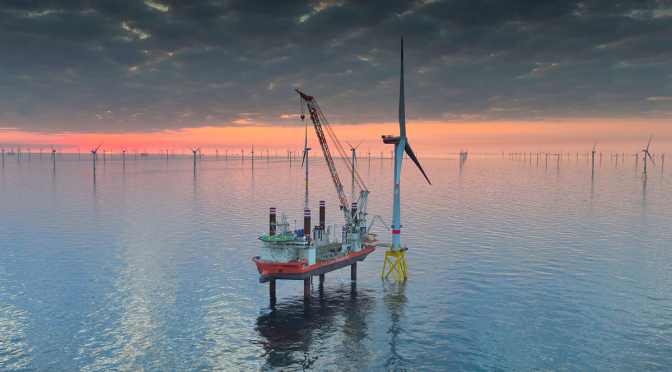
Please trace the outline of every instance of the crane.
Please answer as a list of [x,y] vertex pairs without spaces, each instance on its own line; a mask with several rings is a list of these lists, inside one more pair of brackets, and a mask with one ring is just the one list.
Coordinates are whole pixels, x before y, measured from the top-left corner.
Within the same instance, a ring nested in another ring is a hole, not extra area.
[[[327,164],[340,201],[340,209],[344,212],[345,218],[351,225],[363,222],[365,227],[366,206],[369,192],[360,176],[356,170],[352,168],[346,159],[348,159],[344,150],[321,110],[314,97],[305,94],[295,89],[305,103],[315,130]],[[352,172],[356,182],[361,191],[357,203],[359,213],[355,210],[351,212],[348,203],[343,186],[338,175],[324,132],[323,127],[326,128],[326,131],[348,170]],[[303,110],[304,106],[301,104],[302,112],[302,120],[304,117]],[[362,218],[357,218],[358,213]]]

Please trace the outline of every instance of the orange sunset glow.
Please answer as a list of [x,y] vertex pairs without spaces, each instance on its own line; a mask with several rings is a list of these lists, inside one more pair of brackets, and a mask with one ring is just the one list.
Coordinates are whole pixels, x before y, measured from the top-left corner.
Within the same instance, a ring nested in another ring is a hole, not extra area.
[[[408,122],[408,132],[414,136],[414,150],[425,156],[439,156],[457,152],[461,149],[468,149],[473,152],[555,151],[559,150],[583,152],[596,141],[603,152],[618,151],[636,151],[649,134],[653,133],[652,149],[657,152],[672,151],[672,126],[667,119],[572,119],[568,120],[542,121],[458,123],[432,122]],[[103,148],[117,150],[121,148],[154,151],[169,149],[178,151],[201,147],[204,153],[212,153],[214,149],[238,151],[242,148],[248,150],[252,145],[261,150],[282,151],[289,149],[297,150],[302,148],[305,128],[297,116],[295,127],[254,124],[248,123],[244,126],[187,128],[179,130],[167,130],[150,133],[102,134],[69,133],[54,135],[28,133],[14,129],[0,129],[4,147],[28,147],[36,148],[53,146],[65,152],[75,152],[79,149],[86,150],[103,142]],[[373,154],[389,150],[380,139],[381,134],[398,134],[398,123],[384,123],[386,124],[332,125],[339,139],[354,142],[364,141],[361,150],[365,152],[370,150]],[[308,126],[308,136],[309,146],[318,147],[312,124]]]

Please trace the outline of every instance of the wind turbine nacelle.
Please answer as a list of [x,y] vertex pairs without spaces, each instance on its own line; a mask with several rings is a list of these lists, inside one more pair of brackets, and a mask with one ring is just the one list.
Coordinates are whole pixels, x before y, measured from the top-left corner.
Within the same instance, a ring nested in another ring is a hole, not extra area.
[[393,137],[390,135],[386,136],[384,135],[380,137],[382,137],[384,144],[396,144],[400,142],[401,137]]

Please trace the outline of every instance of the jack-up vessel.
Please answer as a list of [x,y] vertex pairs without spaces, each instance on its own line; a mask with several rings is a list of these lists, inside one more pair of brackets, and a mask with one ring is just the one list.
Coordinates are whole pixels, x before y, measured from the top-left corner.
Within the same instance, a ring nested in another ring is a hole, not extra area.
[[325,135],[325,129],[341,158],[346,160],[345,152],[314,98],[296,90],[302,100],[302,109],[305,103],[315,130],[340,201],[340,210],[343,214],[345,223],[341,226],[328,226],[325,221],[326,217],[325,202],[320,201],[320,223],[311,227],[311,210],[304,209],[304,229],[291,230],[287,217],[284,213],[280,221],[276,221],[276,208],[270,208],[269,234],[259,237],[262,243],[262,254],[252,258],[256,265],[260,275],[259,281],[263,283],[270,282],[271,295],[275,292],[275,281],[279,279],[304,280],[304,295],[310,298],[310,277],[319,275],[322,280],[324,274],[351,265],[351,278],[356,280],[356,263],[363,260],[375,250],[377,242],[375,235],[370,233],[372,226],[379,216],[374,217],[367,227],[367,203],[369,192],[356,170],[352,168],[348,162],[343,161],[361,190],[356,202],[349,205],[335,166]]

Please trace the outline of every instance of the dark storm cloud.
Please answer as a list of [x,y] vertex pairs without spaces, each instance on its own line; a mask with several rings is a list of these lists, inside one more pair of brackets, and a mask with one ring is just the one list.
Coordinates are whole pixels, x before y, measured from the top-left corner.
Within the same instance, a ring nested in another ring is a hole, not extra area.
[[399,36],[405,36],[407,112],[410,120],[487,120],[568,117],[669,116],[672,93],[672,1],[664,1],[328,1],[134,1],[128,0],[80,1],[0,0],[0,120],[25,130],[45,132],[106,132],[145,131],[155,127],[172,129],[210,125],[233,125],[243,118],[270,124],[297,124],[279,116],[298,113],[299,101],[293,89],[298,87],[317,98],[332,123],[390,122],[396,119],[399,65]]

